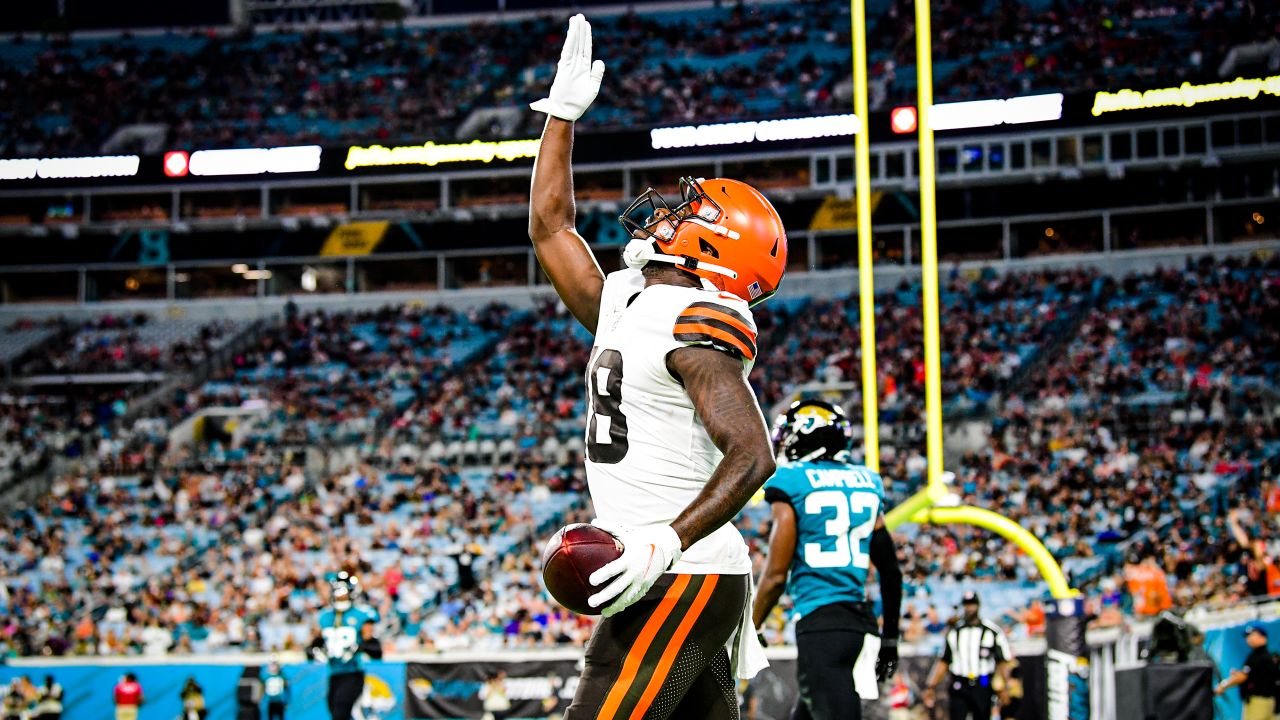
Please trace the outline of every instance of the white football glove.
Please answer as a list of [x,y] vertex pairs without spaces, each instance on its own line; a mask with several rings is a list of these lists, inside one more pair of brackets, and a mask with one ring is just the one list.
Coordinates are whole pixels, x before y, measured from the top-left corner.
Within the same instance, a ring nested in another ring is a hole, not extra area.
[[531,103],[530,108],[570,122],[578,121],[597,96],[605,69],[604,63],[599,60],[592,61],[592,41],[590,24],[581,13],[571,17],[568,31],[555,77],[549,91],[549,97]]
[[588,579],[593,586],[601,585],[613,578],[612,582],[587,600],[591,608],[609,604],[602,609],[603,616],[609,617],[625,609],[643,597],[661,575],[673,566],[682,555],[680,538],[669,525],[636,527],[613,523],[596,519],[594,525],[616,536],[623,545],[623,555],[597,570]]

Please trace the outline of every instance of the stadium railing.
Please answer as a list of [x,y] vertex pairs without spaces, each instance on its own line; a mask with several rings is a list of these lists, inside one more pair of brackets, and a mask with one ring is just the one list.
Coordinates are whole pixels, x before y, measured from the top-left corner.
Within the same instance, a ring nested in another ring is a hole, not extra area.
[[[180,301],[210,299],[236,304],[269,298],[385,294],[480,289],[517,296],[530,290],[550,292],[531,248],[398,253],[338,257],[326,256],[283,257],[233,264],[226,261],[173,262],[161,266],[118,263],[68,265],[18,265],[0,269],[0,301],[4,306],[59,305],[104,306],[113,301]],[[1274,236],[1264,235],[1219,241],[1222,212],[1244,213],[1259,203],[1255,200],[1232,200],[1066,213],[1015,215],[999,220],[957,220],[938,223],[944,238],[970,232],[990,232],[1002,249],[994,257],[944,257],[947,266],[965,269],[994,265],[1010,267],[1070,267],[1082,261],[1110,273],[1154,257],[1178,258],[1203,254],[1247,254],[1273,246]],[[1202,225],[1184,227],[1192,242],[1156,248],[1117,248],[1112,229],[1117,217],[1159,216],[1180,212],[1202,219]],[[805,272],[842,272],[854,266],[854,245],[847,231],[804,231],[791,234],[793,254],[806,258],[805,264],[791,269],[793,280]],[[918,272],[914,245],[918,240],[918,224],[883,225],[877,232],[900,238],[900,262],[877,261],[876,280],[882,288]],[[1058,226],[1077,222],[1079,238],[1097,237],[1063,252],[1038,252],[1021,247]],[[597,245],[592,248],[606,272],[620,268],[620,246]],[[816,287],[818,296],[830,295]],[[142,287],[139,277],[150,278]]]

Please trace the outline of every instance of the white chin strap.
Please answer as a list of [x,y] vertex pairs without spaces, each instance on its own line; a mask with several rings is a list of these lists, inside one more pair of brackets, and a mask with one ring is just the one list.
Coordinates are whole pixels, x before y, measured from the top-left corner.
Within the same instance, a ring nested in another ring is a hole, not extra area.
[[[629,267],[635,269],[641,269],[650,262],[665,262],[688,270],[701,269],[726,276],[734,280],[739,276],[732,270],[723,266],[698,260],[692,257],[667,255],[656,250],[653,241],[634,237],[627,245],[623,252],[624,263]],[[704,289],[715,291],[717,288],[705,278],[700,278]]]

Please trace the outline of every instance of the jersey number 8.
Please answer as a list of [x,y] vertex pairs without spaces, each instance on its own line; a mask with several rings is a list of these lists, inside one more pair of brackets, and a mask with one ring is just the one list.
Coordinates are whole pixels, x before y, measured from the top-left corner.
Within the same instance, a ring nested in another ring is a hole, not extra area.
[[[590,418],[587,436],[587,450],[590,461],[603,464],[615,464],[623,460],[629,449],[627,434],[627,419],[621,408],[621,397],[623,374],[623,359],[621,353],[612,349],[603,349],[589,370]],[[605,424],[602,432],[601,423]]]
[[[805,543],[803,553],[805,563],[814,568],[833,568],[850,566],[862,569],[870,568],[869,541],[879,512],[880,498],[870,493],[860,492],[847,495],[837,490],[824,490],[808,494],[805,499],[804,510],[807,515],[821,514],[826,508],[834,508],[835,516],[826,522],[825,531],[834,541],[834,549],[825,549],[822,543],[813,542]],[[857,524],[851,525],[851,512]]]

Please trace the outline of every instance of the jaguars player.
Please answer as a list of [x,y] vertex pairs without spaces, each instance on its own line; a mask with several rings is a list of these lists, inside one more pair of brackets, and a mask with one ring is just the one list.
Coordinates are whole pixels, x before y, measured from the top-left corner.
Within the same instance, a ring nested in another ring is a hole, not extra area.
[[[839,407],[821,400],[801,400],[775,421],[774,438],[778,458],[785,461],[764,487],[764,498],[771,503],[772,523],[768,560],[762,573],[753,613],[754,624],[760,628],[785,588],[793,601],[797,647],[797,675],[801,694],[791,720],[855,720],[862,715],[854,680],[867,681],[868,694],[873,688],[869,658],[857,661],[877,643],[867,637],[880,636],[874,679],[882,681],[894,674],[898,661],[897,645],[902,591],[902,576],[891,536],[883,523],[884,491],[880,475],[865,467],[848,463],[851,423]],[[871,563],[878,571],[883,609],[883,631],[879,627],[864,589]],[[867,668],[866,678],[854,670]]]
[[780,217],[768,200],[751,186],[730,179],[681,180],[681,201],[673,207],[651,189],[639,197],[620,219],[633,238],[624,251],[625,269],[605,275],[576,229],[571,160],[574,124],[595,98],[604,74],[604,62],[593,60],[590,24],[579,14],[572,18],[549,96],[531,106],[548,115],[532,179],[529,231],[538,259],[569,311],[596,336],[585,378],[588,386],[586,474],[599,526],[618,536],[624,548],[622,555],[587,578],[597,591],[588,602],[603,611],[585,655],[585,670],[564,720],[643,718],[738,718],[734,676],[749,677],[766,661],[750,625],[750,560],[747,547],[731,520],[775,469],[767,429],[747,378],[757,355],[756,330],[750,307],[775,293],[786,268],[786,238]]
[[309,647],[309,654],[315,660],[329,663],[328,706],[332,720],[350,720],[355,705],[363,693],[365,676],[363,665],[368,659],[382,659],[382,646],[373,634],[379,619],[375,610],[367,606],[356,605],[359,589],[358,578],[342,570],[330,580],[331,606],[319,614],[317,631]]

